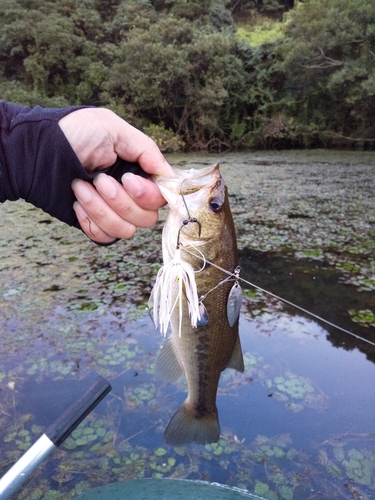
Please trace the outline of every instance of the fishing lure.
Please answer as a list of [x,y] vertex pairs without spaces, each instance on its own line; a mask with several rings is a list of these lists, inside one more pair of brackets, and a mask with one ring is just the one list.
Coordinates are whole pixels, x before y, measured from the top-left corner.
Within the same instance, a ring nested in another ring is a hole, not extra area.
[[181,336],[182,320],[182,298],[184,293],[187,301],[189,314],[192,326],[195,328],[201,318],[199,307],[199,302],[195,277],[195,272],[192,266],[181,258],[181,250],[179,246],[176,250],[175,257],[169,262],[161,267],[157,274],[156,281],[149,300],[149,306],[153,311],[153,316],[154,324],[159,326],[161,333],[165,336],[169,326],[174,309],[179,305],[180,316],[179,321],[180,321],[179,336]]
[[[180,323],[179,336],[181,336],[182,316],[182,298],[184,293],[188,305],[188,309],[192,327],[206,326],[209,320],[208,312],[204,304],[204,301],[208,294],[212,292],[225,283],[230,280],[236,280],[229,293],[226,307],[228,323],[232,327],[237,320],[240,314],[242,299],[242,291],[239,281],[240,266],[237,266],[233,273],[212,288],[202,296],[198,298],[197,288],[195,278],[195,273],[201,272],[204,266],[196,272],[192,266],[181,258],[181,243],[176,248],[175,258],[161,267],[158,272],[155,284],[150,297],[149,306],[153,311],[153,316],[154,324],[159,326],[161,332],[165,337],[169,326],[174,309],[178,304],[180,313]],[[193,247],[198,252],[205,263],[204,255],[198,249]],[[185,251],[194,255],[196,254],[185,248]]]
[[179,311],[179,337],[181,337],[183,308],[181,303],[184,295],[187,302],[192,328],[202,327],[208,325],[209,317],[204,302],[207,295],[229,280],[234,278],[235,282],[229,294],[226,307],[228,323],[232,327],[239,317],[242,299],[242,291],[238,281],[240,269],[238,265],[231,276],[226,277],[202,296],[198,297],[195,275],[204,269],[207,261],[204,255],[197,247],[190,245],[183,247],[184,251],[202,260],[202,267],[198,270],[194,270],[192,266],[181,257],[181,250],[183,245],[180,239],[181,229],[191,223],[198,224],[198,236],[200,237],[202,229],[202,224],[196,217],[192,217],[186,202],[182,187],[185,181],[183,181],[180,188],[180,195],[187,213],[187,218],[183,220],[177,234],[177,240],[173,259],[161,267],[157,275],[155,284],[150,297],[149,306],[153,311],[154,324],[159,326],[161,332],[165,337],[174,311],[178,305]]

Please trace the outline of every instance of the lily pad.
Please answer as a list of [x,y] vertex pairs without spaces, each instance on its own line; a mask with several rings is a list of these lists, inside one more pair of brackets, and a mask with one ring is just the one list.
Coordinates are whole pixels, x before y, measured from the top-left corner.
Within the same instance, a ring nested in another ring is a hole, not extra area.
[[375,316],[374,312],[368,309],[364,310],[360,310],[358,311],[354,309],[351,309],[348,311],[353,321],[360,324],[361,325],[366,327],[375,326]]
[[306,377],[296,375],[291,372],[287,372],[282,376],[276,376],[273,380],[268,378],[263,381],[263,385],[269,390],[271,395],[277,400],[285,402],[286,408],[296,413],[300,412],[306,407],[318,409],[322,409],[326,407],[327,403],[327,399],[323,392],[317,389],[313,383]]

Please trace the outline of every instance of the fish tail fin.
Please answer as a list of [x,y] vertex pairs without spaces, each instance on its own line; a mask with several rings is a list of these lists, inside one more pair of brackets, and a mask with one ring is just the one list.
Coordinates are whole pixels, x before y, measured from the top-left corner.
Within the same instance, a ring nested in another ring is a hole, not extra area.
[[164,433],[164,438],[167,443],[173,446],[179,446],[188,444],[194,442],[201,444],[205,444],[217,442],[220,436],[220,427],[216,407],[215,412],[200,414],[186,402],[176,411],[171,419]]

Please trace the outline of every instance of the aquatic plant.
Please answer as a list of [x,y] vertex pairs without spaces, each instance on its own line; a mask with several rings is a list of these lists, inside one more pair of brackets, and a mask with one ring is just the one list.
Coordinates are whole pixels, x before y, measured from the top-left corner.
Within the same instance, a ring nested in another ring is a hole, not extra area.
[[[155,331],[145,305],[161,260],[161,230],[165,211],[155,231],[140,231],[133,240],[121,242],[110,248],[95,247],[82,236],[23,204],[14,203],[1,206],[0,235],[1,292],[0,313],[1,340],[0,403],[0,475],[26,451],[58,413],[58,403],[69,403],[71,387],[85,383],[95,371],[109,378],[114,390],[35,475],[26,488],[17,493],[17,500],[68,499],[92,487],[139,477],[170,477],[212,480],[243,488],[272,500],[296,500],[310,497],[313,491],[324,499],[370,498],[375,489],[374,438],[367,431],[352,432],[352,422],[337,422],[337,434],[310,435],[310,445],[301,442],[288,422],[310,422],[335,417],[331,402],[347,397],[317,376],[316,367],[325,357],[311,360],[310,373],[306,365],[317,346],[325,345],[327,335],[340,346],[338,357],[355,348],[362,374],[373,351],[327,331],[274,299],[246,285],[240,322],[245,362],[244,375],[227,369],[223,374],[219,390],[219,404],[242,409],[236,426],[223,415],[220,442],[209,446],[167,447],[161,437],[178,398],[183,399],[184,381],[172,388],[154,377],[154,358],[163,338]],[[299,272],[306,282],[315,276],[335,284],[329,308],[339,300],[338,310],[355,326],[371,333],[374,321],[373,295],[374,243],[371,222],[374,218],[372,169],[365,153],[357,165],[349,152],[338,160],[334,154],[317,152],[312,166],[297,152],[292,152],[283,166],[277,153],[241,157],[237,155],[222,156],[222,167],[229,189],[244,258],[242,274],[247,273],[247,260],[256,256],[247,250],[270,251],[264,255],[280,264],[275,277]],[[286,434],[266,427],[266,413],[253,417],[254,401],[273,417],[280,415],[285,422]],[[211,163],[211,157],[187,157],[172,161],[190,163]],[[337,374],[346,363],[341,361],[326,373]],[[355,307],[346,306],[343,296],[355,297]],[[362,387],[371,378],[363,376]]]

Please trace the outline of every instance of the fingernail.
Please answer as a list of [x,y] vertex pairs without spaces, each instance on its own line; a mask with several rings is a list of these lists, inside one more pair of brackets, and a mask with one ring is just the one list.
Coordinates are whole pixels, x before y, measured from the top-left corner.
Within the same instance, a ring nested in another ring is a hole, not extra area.
[[75,210],[77,217],[83,218],[88,217],[88,216],[86,212],[78,201],[75,201],[73,205],[73,209]]
[[92,193],[90,187],[83,181],[78,179],[74,179],[72,183],[72,188],[75,194],[75,195],[81,202],[86,203],[90,202],[92,199]]
[[94,180],[94,184],[99,193],[103,195],[108,198],[114,199],[118,192],[118,185],[116,181],[111,177],[103,173],[98,174]]
[[126,190],[129,193],[134,196],[140,196],[144,191],[144,186],[140,178],[132,173],[128,172],[123,175],[121,180]]

